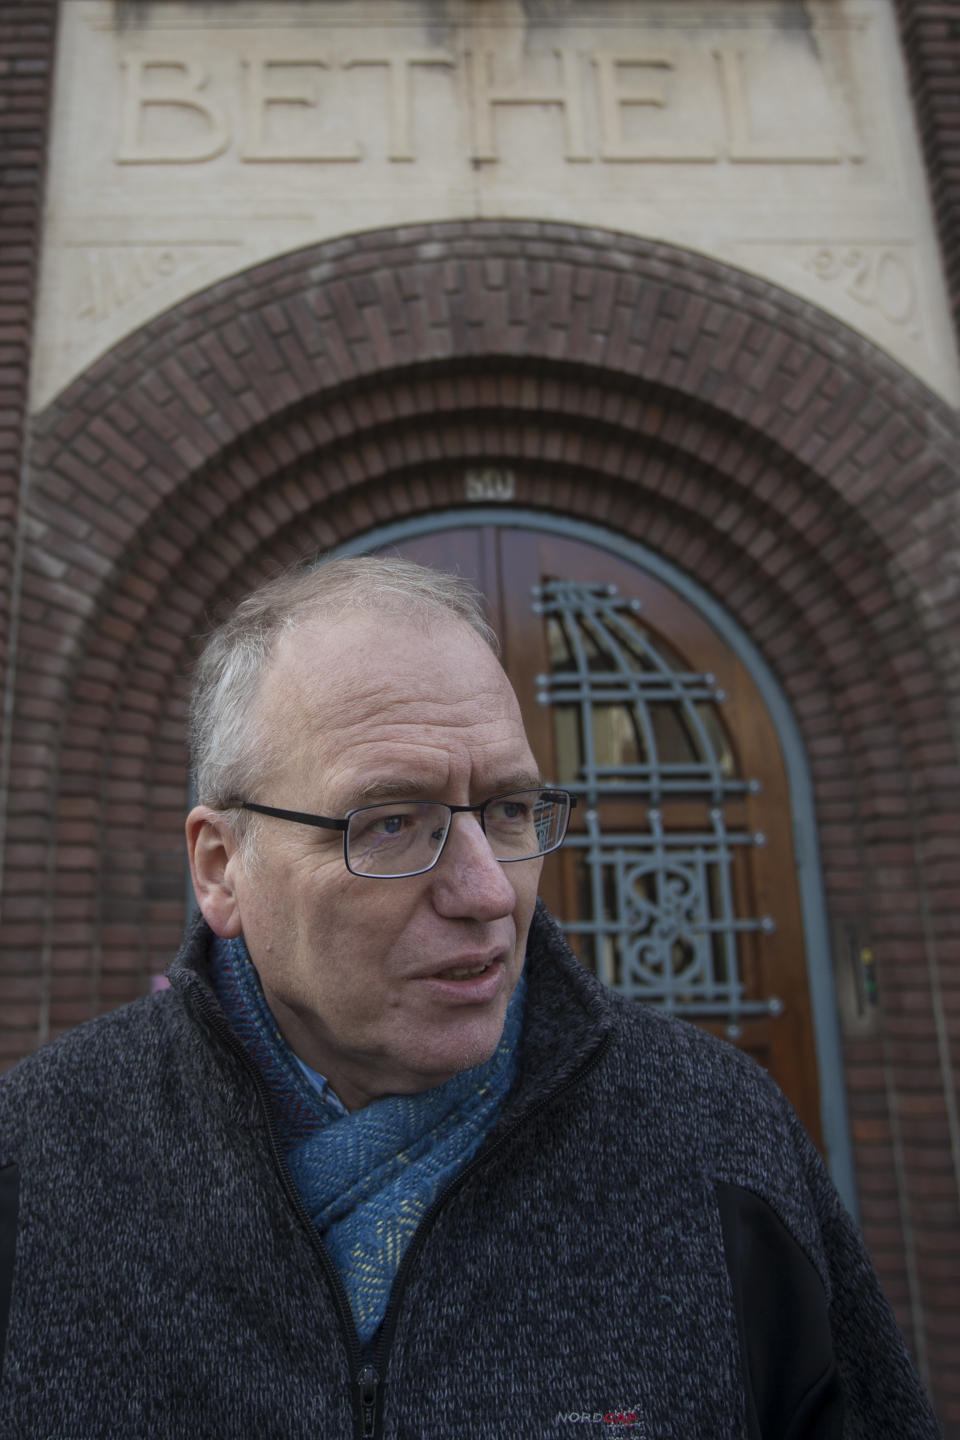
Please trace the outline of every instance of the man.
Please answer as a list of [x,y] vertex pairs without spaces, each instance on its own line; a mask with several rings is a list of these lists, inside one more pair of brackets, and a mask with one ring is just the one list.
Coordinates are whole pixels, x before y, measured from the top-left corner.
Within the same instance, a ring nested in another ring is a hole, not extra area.
[[732,1048],[608,992],[579,966],[535,896],[544,856],[562,841],[571,801],[541,776],[475,598],[461,582],[399,561],[336,560],[259,590],[210,638],[199,665],[193,715],[193,761],[199,800],[186,825],[199,913],[170,972],[171,989],[82,1028],[21,1064],[1,1086],[0,1192],[5,1198],[9,1322],[0,1403],[0,1434],[22,1440],[371,1437],[490,1440],[592,1433],[678,1440],[936,1436],[935,1422],[858,1238],[806,1136],[768,1077]]

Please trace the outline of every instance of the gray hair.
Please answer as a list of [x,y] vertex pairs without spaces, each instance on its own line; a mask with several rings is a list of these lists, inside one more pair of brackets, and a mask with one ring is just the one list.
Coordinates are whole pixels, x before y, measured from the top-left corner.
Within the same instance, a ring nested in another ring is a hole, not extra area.
[[403,559],[361,556],[339,558],[289,570],[249,594],[207,639],[196,665],[190,712],[190,741],[192,766],[197,802],[228,813],[241,843],[248,829],[249,815],[234,808],[237,799],[254,797],[258,781],[272,756],[271,738],[256,717],[255,702],[280,638],[320,615],[334,622],[356,612],[397,615],[425,624],[433,620],[454,618],[468,625],[498,654],[498,639],[482,612],[483,597],[471,583],[455,575],[433,570]]

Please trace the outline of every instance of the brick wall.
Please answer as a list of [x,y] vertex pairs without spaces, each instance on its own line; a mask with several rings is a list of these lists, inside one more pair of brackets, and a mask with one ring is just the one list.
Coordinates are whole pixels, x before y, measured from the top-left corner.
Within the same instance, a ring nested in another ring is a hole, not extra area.
[[[44,3],[0,2],[0,705],[6,696],[12,655],[11,621],[19,499],[27,433],[27,393],[42,222],[45,167],[57,13],[55,0]],[[22,1013],[23,987],[17,976],[0,971],[0,1012],[14,1019]],[[5,704],[0,718],[0,853],[3,848],[9,755]]]
[[[925,164],[928,187],[935,215],[956,333],[960,335],[960,108],[960,3],[950,0],[894,0]],[[937,1316],[934,1322],[945,1342],[953,1345],[955,1353],[960,1353],[960,1289],[954,1289],[954,1313]],[[960,1433],[960,1384],[953,1376],[944,1381],[949,1397],[944,1399],[943,1412],[947,1434]],[[923,1025],[905,1015],[899,1020],[904,1044],[920,1047],[930,1042]],[[944,1193],[953,1193],[944,1155],[940,1183],[931,1194],[931,1204],[943,1204]],[[958,1135],[956,1099],[948,1111],[954,1138],[954,1168],[957,1164]],[[931,1270],[940,1262],[938,1247],[920,1258],[920,1266]],[[920,1116],[921,1126],[914,1143],[930,1145],[929,1121]],[[943,562],[941,585],[947,585],[957,551]],[[940,853],[945,854],[955,842],[944,835]],[[946,1080],[956,1097],[956,1070]],[[960,1247],[956,1236],[949,1243],[955,1252]]]
[[761,648],[793,705],[811,764],[830,914],[866,925],[877,955],[882,1013],[879,1033],[847,1042],[845,1060],[864,1230],[952,1437],[960,1433],[955,1331],[960,1300],[958,1177],[949,1139],[957,1100],[949,1082],[960,1040],[960,677],[954,643],[960,603],[948,580],[960,524],[952,507],[960,432],[956,417],[904,371],[821,313],[745,275],[667,247],[571,227],[481,221],[371,233],[283,257],[220,284],[151,322],[86,372],[35,422],[24,581],[1,973],[18,998],[2,1033],[8,1058],[139,992],[168,961],[183,919],[184,716],[189,662],[212,609],[241,594],[279,563],[325,549],[378,523],[463,504],[465,469],[481,461],[515,471],[518,504],[582,517],[637,539],[677,563],[713,592]]
[[894,0],[926,166],[928,183],[935,214],[956,329],[960,332],[960,150],[960,5],[954,0]]
[[25,432],[27,390],[42,220],[44,179],[57,9],[54,0],[38,3],[0,3],[0,269],[0,675],[8,656],[10,590],[17,508]]

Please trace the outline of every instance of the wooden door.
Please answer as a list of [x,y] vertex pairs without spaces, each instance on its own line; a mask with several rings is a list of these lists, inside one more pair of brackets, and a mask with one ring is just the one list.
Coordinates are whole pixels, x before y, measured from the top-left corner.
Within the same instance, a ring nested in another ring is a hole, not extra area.
[[567,845],[546,861],[541,891],[581,960],[611,986],[709,1029],[748,1051],[776,1077],[817,1143],[822,1143],[816,1061],[786,772],[774,726],[754,682],[737,656],[695,609],[664,583],[598,547],[545,532],[489,526],[426,533],[389,550],[469,577],[483,591],[503,645],[503,660],[520,700],[531,744],[547,778],[578,796]]

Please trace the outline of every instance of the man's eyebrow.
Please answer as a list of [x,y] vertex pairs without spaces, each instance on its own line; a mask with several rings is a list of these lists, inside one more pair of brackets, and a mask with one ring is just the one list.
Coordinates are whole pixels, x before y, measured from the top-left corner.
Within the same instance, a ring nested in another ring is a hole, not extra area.
[[[405,800],[434,799],[438,798],[434,787],[421,780],[417,781],[400,777],[384,777],[379,779],[372,778],[359,784],[344,803],[343,812],[374,804]],[[521,790],[542,788],[546,783],[537,771],[519,771],[498,778],[492,786],[485,787],[486,794],[490,796],[510,793]]]
[[383,801],[414,800],[425,797],[428,793],[428,788],[423,782],[402,778],[385,778],[371,779],[360,783],[351,793],[344,804],[344,811]]
[[524,770],[499,778],[494,787],[489,790],[491,795],[505,794],[522,790],[543,788],[547,783],[539,771],[532,771]]

